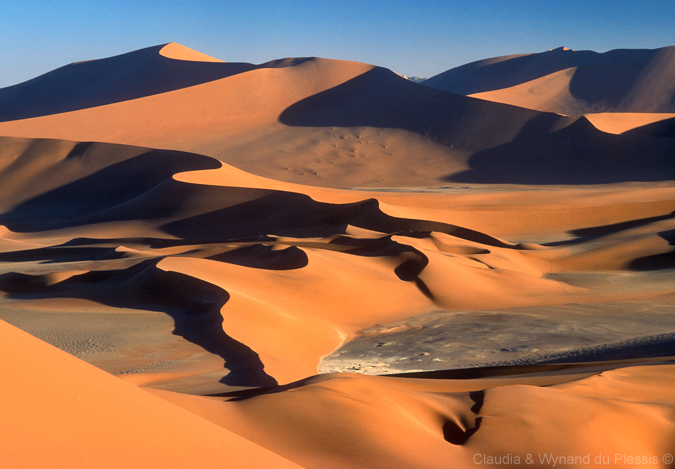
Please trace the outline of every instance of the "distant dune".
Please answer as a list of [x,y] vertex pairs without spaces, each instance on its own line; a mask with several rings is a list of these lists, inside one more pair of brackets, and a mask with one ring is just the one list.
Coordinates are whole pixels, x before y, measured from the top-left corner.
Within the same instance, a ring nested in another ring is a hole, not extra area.
[[536,54],[502,57],[475,62],[446,71],[425,81],[425,85],[442,90],[542,111],[568,115],[609,112],[675,113],[675,85],[671,78],[675,72],[675,46],[651,50],[614,50],[603,53],[587,51],[574,51],[562,48]]
[[67,112],[150,96],[215,80],[252,69],[252,64],[224,63],[211,59],[205,62],[203,57],[194,51],[189,52],[176,44],[152,47],[105,59],[73,63],[18,85],[0,89],[0,100],[3,104],[0,113],[0,122]]
[[467,95],[492,91],[514,86],[540,78],[593,60],[601,54],[591,51],[573,51],[563,46],[549,51],[541,53],[513,55],[491,58],[469,63],[446,71],[427,79],[424,84],[431,87],[458,94]]
[[[364,64],[314,58],[273,61],[260,66],[194,61],[194,55],[175,45],[189,60],[169,59],[160,54],[169,46],[151,48],[117,57],[68,66],[18,86],[0,90],[0,100],[9,113],[34,107],[33,115],[52,114],[0,123],[0,135],[108,142],[201,153],[260,176],[296,183],[333,187],[438,186],[453,182],[581,184],[672,179],[675,171],[670,163],[674,141],[641,135],[613,137],[597,131],[585,121],[473,99],[417,85],[388,70]],[[34,100],[19,107],[23,86]],[[78,95],[74,100],[59,90],[64,86]],[[632,157],[638,147],[645,156],[638,161]],[[410,154],[417,155],[414,167],[409,167]],[[70,87],[76,77],[77,88]],[[86,96],[95,96],[96,104]]]
[[[465,93],[499,93],[537,80],[548,103],[626,103],[625,112],[568,116],[489,101],[417,84],[379,66],[321,58],[286,58],[259,65],[227,63],[173,43],[101,60],[72,64],[0,92],[0,357],[1,467],[191,467],[311,468],[634,467],[635,462],[666,469],[674,447],[675,269],[675,113],[628,110],[633,105],[668,101],[670,47],[656,51],[574,52],[565,50],[485,60],[444,76]],[[606,88],[572,82],[603,77],[602,70],[617,76]]]

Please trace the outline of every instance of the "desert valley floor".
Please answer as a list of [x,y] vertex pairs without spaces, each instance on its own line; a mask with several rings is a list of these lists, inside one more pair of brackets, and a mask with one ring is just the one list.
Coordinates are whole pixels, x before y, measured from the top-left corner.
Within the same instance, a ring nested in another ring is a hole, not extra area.
[[453,69],[419,84],[378,66],[320,58],[282,59],[259,65],[223,62],[172,42],[101,60],[75,63],[0,91],[0,398],[0,468],[358,468],[589,467],[675,467],[675,422],[675,48],[598,52],[559,50],[489,59]]

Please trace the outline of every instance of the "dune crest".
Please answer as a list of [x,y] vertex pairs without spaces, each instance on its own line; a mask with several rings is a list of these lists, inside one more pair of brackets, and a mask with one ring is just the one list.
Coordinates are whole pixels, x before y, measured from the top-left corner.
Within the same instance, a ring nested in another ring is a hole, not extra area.
[[[94,107],[0,123],[0,134],[23,137],[105,142],[184,151],[210,156],[250,173],[285,182],[326,187],[382,187],[441,186],[451,183],[585,184],[667,180],[675,177],[669,161],[675,142],[637,134],[618,137],[603,133],[583,118],[569,118],[451,94],[407,81],[389,70],[360,63],[316,58],[284,59],[257,66],[240,64],[176,61],[164,58],[152,50],[142,62],[142,73],[137,76],[134,54],[114,59],[130,63],[122,69],[121,83],[133,76],[134,83],[127,89],[141,94],[146,83],[163,83],[148,79],[161,72],[161,67],[181,68],[181,74],[164,75],[172,78],[189,77],[191,81],[158,93],[154,88],[141,96]],[[573,69],[561,70],[560,96],[568,96],[566,73]],[[558,100],[543,92],[533,100]],[[409,171],[409,155],[416,155],[414,170]],[[637,149],[647,156],[639,160],[631,157]],[[106,58],[100,66],[113,65]],[[7,109],[23,109],[8,104]],[[54,82],[44,77],[46,85]]]
[[670,78],[675,72],[675,46],[656,49],[619,49],[601,53],[589,51],[576,51],[560,48],[537,54],[504,58],[487,62],[479,61],[449,70],[429,79],[424,82],[427,86],[480,98],[563,115],[578,115],[591,113],[624,112],[675,113],[675,86]]
[[[487,59],[440,76],[465,91],[528,96],[507,105],[419,85],[379,66],[314,57],[285,58],[258,65],[220,62],[173,42],[95,61],[72,64],[0,92],[0,402],[5,403],[0,438],[0,464],[16,467],[145,467],[468,468],[472,467],[631,466],[632,457],[667,469],[675,438],[675,402],[672,395],[675,347],[675,117],[638,112],[565,116],[521,106],[585,108],[658,106],[669,99],[671,49],[601,53],[556,49],[543,53]],[[593,459],[563,464],[570,454]],[[595,462],[607,454],[625,459]]]
[[203,62],[223,62],[222,60],[215,58],[194,50],[177,43],[171,42],[162,47],[159,51],[159,54],[165,57],[177,60]]
[[[602,455],[611,467],[630,467],[630,457],[649,458],[648,463],[656,467],[668,467],[667,452],[671,450],[667,439],[672,436],[674,400],[667,390],[672,384],[673,365],[624,368],[585,376],[583,368],[566,378],[538,373],[534,366],[528,375],[517,377],[436,380],[374,377],[338,374],[315,377],[291,385],[281,392],[253,394],[243,399],[222,396],[219,400],[154,391],[156,395],[252,440],[306,467],[398,467],[441,468],[449,466],[467,468],[485,465],[500,467],[527,466],[528,455],[535,466],[550,467],[549,459],[578,455],[580,463],[589,454],[589,465],[602,465]],[[351,433],[341,432],[342,427],[351,428]],[[371,435],[365,440],[357,435]],[[302,429],[294,424],[303,421]]]
[[615,134],[621,134],[631,130],[657,123],[665,120],[675,118],[675,113],[606,113],[586,114],[585,116],[595,127],[604,132]]

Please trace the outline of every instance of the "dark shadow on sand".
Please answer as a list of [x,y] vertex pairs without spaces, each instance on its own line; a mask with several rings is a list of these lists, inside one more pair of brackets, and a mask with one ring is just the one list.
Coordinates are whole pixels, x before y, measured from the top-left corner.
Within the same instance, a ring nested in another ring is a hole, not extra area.
[[309,262],[307,254],[301,249],[295,246],[290,246],[283,249],[276,249],[272,246],[261,244],[254,244],[247,246],[235,249],[211,256],[206,259],[252,268],[270,270],[290,270],[299,269],[307,266]]
[[462,183],[563,185],[604,184],[632,181],[662,181],[675,179],[675,141],[646,135],[613,135],[598,130],[586,118],[567,117],[464,97],[410,82],[385,69],[375,68],[340,85],[297,102],[283,111],[279,118],[280,123],[291,126],[332,127],[366,127],[400,129],[416,133],[448,148],[449,156],[455,149],[470,153],[469,170],[459,173],[437,175],[439,180]]
[[420,232],[438,231],[460,238],[492,246],[505,247],[513,247],[497,239],[480,232],[458,226],[440,222],[392,217],[382,212],[376,199],[368,199],[358,202],[346,204],[334,204],[318,202],[305,195],[297,193],[275,191],[248,202],[198,215],[165,225],[162,229],[169,234],[196,243],[222,242],[234,239],[264,239],[267,235],[288,236],[300,238],[325,237],[344,234],[348,225],[388,234],[398,234],[405,236]]
[[645,136],[658,138],[675,139],[675,118],[670,118],[632,129],[623,133],[623,135],[630,136]]
[[[461,445],[466,444],[470,437],[474,435],[480,428],[482,423],[482,417],[476,417],[473,426],[466,429],[463,429],[453,421],[447,420],[442,427],[444,439],[448,442],[455,445]],[[469,397],[474,403],[470,410],[475,414],[478,414],[484,403],[485,395],[485,391],[483,390],[469,392]]]
[[649,67],[658,56],[665,52],[665,48],[651,50],[645,49],[617,49],[600,54],[593,60],[580,66],[575,72],[570,81],[569,91],[572,96],[583,102],[590,103],[595,112],[604,112],[630,111],[645,112],[643,108],[633,109],[626,106],[624,101],[641,81]]
[[[149,150],[142,154],[110,165],[93,174],[84,177],[35,197],[0,215],[0,223],[15,232],[37,232],[108,221],[147,218],[152,219],[168,215],[176,208],[184,192],[189,190],[189,186],[173,180],[172,176],[176,173],[195,170],[218,169],[222,164],[213,158],[195,154],[161,150]],[[147,203],[139,203],[132,207],[126,205],[163,184],[171,186],[169,190],[152,200],[152,207]],[[76,157],[86,150],[89,143],[81,143],[76,146],[67,157]]]
[[523,83],[572,67],[577,67],[598,58],[602,55],[592,51],[571,51],[560,48],[541,53],[525,55],[487,64],[483,63],[470,63],[449,70],[427,80],[422,84],[446,91],[466,95],[511,87]]
[[158,260],[148,260],[122,270],[111,270],[93,271],[75,276],[55,284],[48,284],[46,277],[16,273],[0,274],[0,289],[8,294],[9,298],[25,300],[40,298],[79,298],[93,301],[116,308],[134,308],[165,313],[173,318],[175,325],[174,333],[214,354],[221,357],[230,373],[222,379],[223,383],[233,386],[272,386],[277,384],[276,380],[264,372],[264,367],[258,355],[247,346],[230,337],[223,331],[221,309],[230,298],[227,292],[213,285],[183,274],[163,271],[156,266]]
[[248,71],[258,67],[247,63],[231,63],[203,62],[176,60],[162,56],[159,52],[163,46],[155,46],[108,58],[69,64],[30,80],[16,85],[0,89],[0,122],[37,117],[95,107],[149,96],[210,82]]
[[659,216],[650,217],[612,224],[579,229],[571,231],[570,233],[584,238],[593,238],[605,236],[626,230],[643,226],[653,223],[667,220],[675,218],[675,212],[671,212],[670,214]]
[[675,141],[641,136],[608,134],[597,130],[584,116],[560,130],[550,130],[546,115],[541,115],[528,123],[513,141],[502,145],[476,152],[469,160],[470,170],[456,174],[447,175],[443,179],[450,182],[475,183],[553,185],[587,185],[629,182],[651,182],[675,180]]
[[[629,266],[632,270],[643,271],[658,270],[675,269],[675,247],[670,252],[647,256],[633,260]],[[658,233],[659,236],[667,241],[670,246],[675,246],[675,230],[669,230]]]

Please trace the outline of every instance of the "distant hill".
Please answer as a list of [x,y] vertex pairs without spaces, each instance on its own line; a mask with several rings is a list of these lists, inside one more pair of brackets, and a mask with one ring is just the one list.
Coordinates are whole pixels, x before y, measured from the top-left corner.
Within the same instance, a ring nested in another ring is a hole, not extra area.
[[[166,45],[154,46],[108,58],[74,63],[62,67],[22,83],[0,89],[0,121],[22,119],[105,105],[179,89],[218,79],[255,68],[253,64],[235,63],[223,63],[214,59],[203,61],[204,56],[172,42]],[[182,60],[173,57],[187,57],[192,60]],[[191,57],[188,51],[194,53]]]
[[[190,152],[210,156],[248,172],[281,181],[328,187],[391,187],[438,186],[450,182],[547,184],[606,183],[633,180],[649,181],[675,178],[675,168],[671,163],[675,141],[653,134],[609,135],[596,129],[586,118],[565,117],[464,96],[416,84],[387,69],[362,63],[318,58],[286,58],[260,65],[223,63],[174,43],[100,60],[69,65],[22,84],[0,90],[0,136],[112,143]],[[542,55],[492,61],[487,67],[502,67],[529,60],[528,74],[514,68],[510,76],[530,76],[545,63],[548,71],[597,54],[558,50]],[[483,90],[491,79],[494,85],[509,74],[483,77]],[[644,156],[636,160],[636,151]]]
[[563,47],[541,53],[500,57],[478,61],[454,68],[426,80],[423,84],[437,89],[542,111],[570,115],[606,112],[675,112],[675,46],[656,49],[620,49],[602,53],[587,51],[574,51]]

